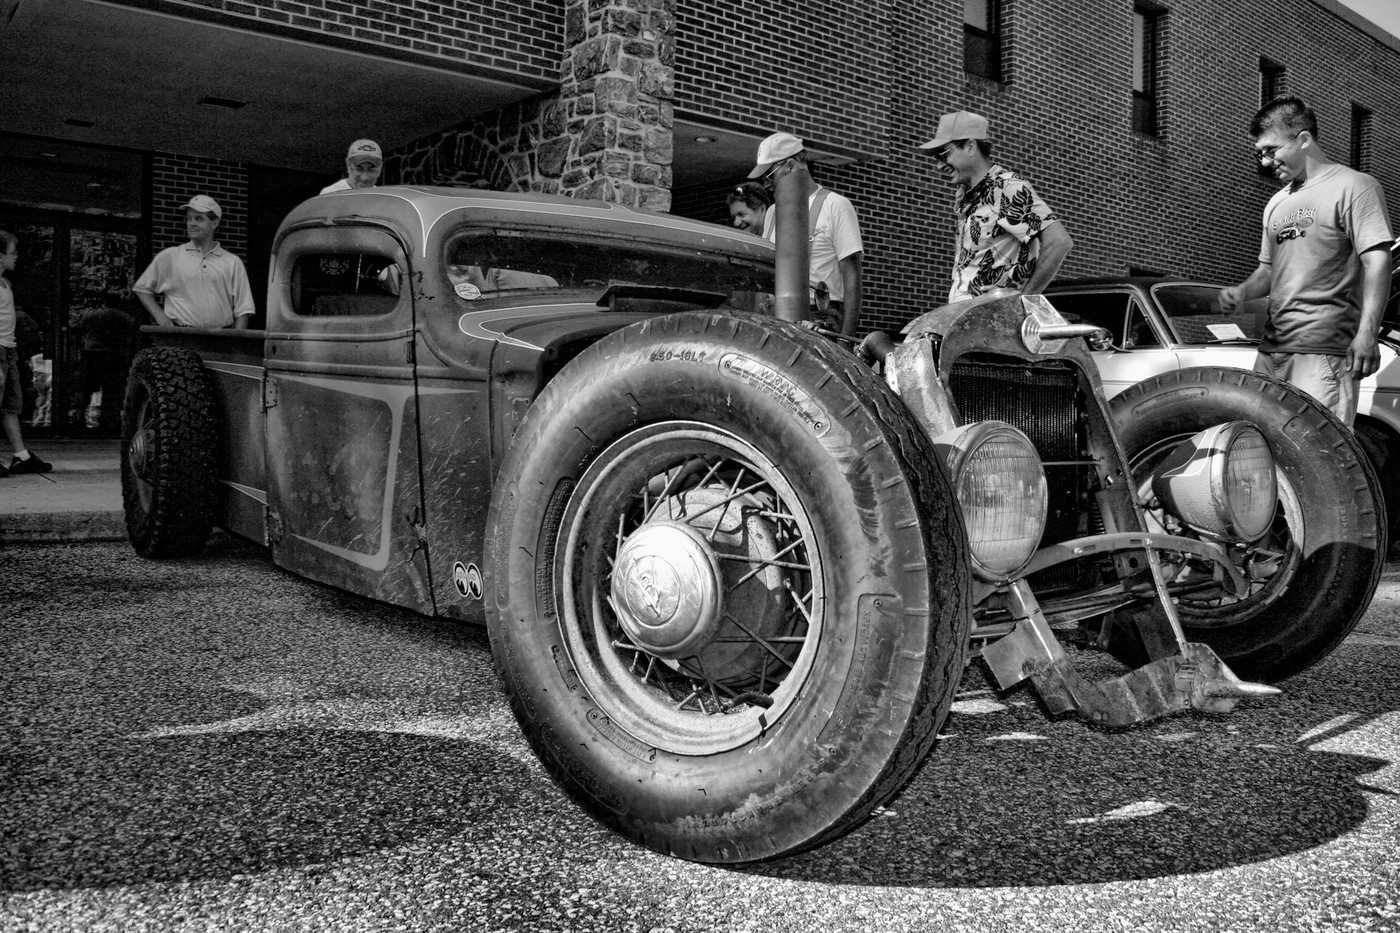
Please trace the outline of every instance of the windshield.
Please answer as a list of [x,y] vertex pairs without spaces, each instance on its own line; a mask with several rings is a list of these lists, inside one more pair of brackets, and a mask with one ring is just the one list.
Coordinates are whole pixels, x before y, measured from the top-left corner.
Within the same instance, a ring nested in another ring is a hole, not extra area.
[[505,293],[545,293],[582,290],[594,301],[611,286],[628,285],[654,286],[725,294],[733,307],[753,308],[756,295],[770,297],[774,287],[772,263],[717,253],[620,240],[577,240],[519,231],[475,230],[459,234],[447,243],[442,273],[459,299],[466,302],[492,299]]
[[1220,286],[1163,283],[1152,286],[1151,292],[1162,312],[1175,343],[1179,345],[1205,345],[1259,340],[1267,308],[1267,299],[1257,299],[1247,302],[1237,311],[1228,315],[1222,313],[1219,298]]

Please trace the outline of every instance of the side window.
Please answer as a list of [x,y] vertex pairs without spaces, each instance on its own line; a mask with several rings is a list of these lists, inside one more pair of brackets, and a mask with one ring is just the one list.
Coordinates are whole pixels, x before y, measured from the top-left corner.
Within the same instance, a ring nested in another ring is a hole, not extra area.
[[401,273],[395,262],[388,257],[362,252],[327,252],[303,253],[296,258],[291,274],[291,307],[296,315],[314,317],[344,317],[381,315],[391,312],[399,302]]
[[1000,19],[1002,0],[964,0],[964,68],[966,72],[999,82],[1002,78]]
[[1125,321],[1130,305],[1135,308],[1130,295],[1123,292],[1058,294],[1049,296],[1051,303],[1069,322],[1091,324],[1108,329],[1116,346],[1125,346]]
[[1161,10],[1143,4],[1135,5],[1133,16],[1133,58],[1132,127],[1134,132],[1149,136],[1161,135],[1158,105],[1161,90],[1160,53],[1164,15]]
[[[713,296],[716,304],[727,301],[737,307],[751,307],[773,293],[773,267],[758,258],[746,260],[697,247],[665,246],[624,238],[550,236],[529,231],[469,228],[447,239],[439,271],[456,298],[463,302],[568,290],[587,292],[594,301],[611,289],[627,286],[688,292],[687,302],[702,292]],[[678,299],[652,293],[645,298],[652,302]]]
[[1117,345],[1127,348],[1135,348],[1160,347],[1161,343],[1151,326],[1143,309],[1137,301],[1132,301],[1129,308],[1124,340]]
[[476,235],[455,237],[447,249],[443,271],[457,296],[466,300],[473,300],[503,292],[559,289],[561,285],[556,275],[565,274],[558,251],[531,239],[509,236]]

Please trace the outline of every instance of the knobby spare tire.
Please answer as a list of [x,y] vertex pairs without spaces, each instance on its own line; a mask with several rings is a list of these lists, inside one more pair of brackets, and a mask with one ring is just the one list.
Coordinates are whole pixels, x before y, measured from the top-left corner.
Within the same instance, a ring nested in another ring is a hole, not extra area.
[[218,435],[212,383],[197,354],[178,348],[148,348],[135,357],[128,379],[123,408],[121,458],[123,498],[128,535],[137,553],[150,558],[180,557],[199,553],[208,538],[214,518]]
[[970,617],[965,532],[945,475],[894,395],[850,354],[793,325],[754,316],[686,313],[651,320],[610,335],[568,365],[530,408],[504,461],[490,507],[486,574],[490,641],[511,705],[537,753],[558,782],[602,822],[655,850],[706,862],[749,862],[800,852],[849,832],[899,789],[931,748],[965,665]]
[[[1209,644],[1242,678],[1275,681],[1307,669],[1335,649],[1365,613],[1384,568],[1386,526],[1372,469],[1351,431],[1312,397],[1268,376],[1236,369],[1196,368],[1166,373],[1134,385],[1111,401],[1112,416],[1139,490],[1149,488],[1153,467],[1181,440],[1220,422],[1242,420],[1254,423],[1267,439],[1275,460],[1280,500],[1273,528],[1258,546],[1231,551],[1251,587],[1243,599],[1216,593],[1179,595],[1176,607],[1188,639]],[[1132,666],[1144,661],[1140,647],[1113,634],[1109,638],[1110,650]],[[1162,517],[1148,508],[1149,524]]]

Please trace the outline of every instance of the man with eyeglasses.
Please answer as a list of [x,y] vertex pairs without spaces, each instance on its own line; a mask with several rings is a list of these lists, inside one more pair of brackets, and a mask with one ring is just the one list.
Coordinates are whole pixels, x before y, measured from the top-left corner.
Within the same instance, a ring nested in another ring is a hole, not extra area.
[[1255,159],[1267,166],[1284,185],[1266,204],[1258,267],[1242,282],[1219,292],[1222,312],[1233,313],[1246,301],[1268,295],[1270,304],[1254,370],[1282,379],[1314,396],[1349,426],[1355,421],[1358,382],[1379,369],[1378,331],[1388,292],[1392,233],[1381,186],[1374,178],[1332,161],[1319,144],[1316,114],[1296,97],[1280,97],[1261,107],[1250,123]]
[[[761,178],[771,188],[779,178],[793,172],[799,172],[808,201],[810,221],[809,238],[810,244],[809,290],[811,301],[811,320],[821,326],[849,337],[854,336],[863,301],[863,247],[857,213],[847,198],[817,184],[808,171],[804,142],[793,134],[780,132],[765,138],[759,146],[755,167],[748,176],[752,179]],[[771,241],[776,241],[775,210],[769,207],[762,234]]]
[[935,137],[918,148],[932,150],[940,172],[956,186],[955,209],[957,224],[956,252],[948,301],[952,302],[972,298],[994,289],[1007,288],[1026,294],[1039,294],[1049,285],[1074,244],[1064,226],[1026,180],[992,160],[988,120],[975,113],[960,111],[941,115]]

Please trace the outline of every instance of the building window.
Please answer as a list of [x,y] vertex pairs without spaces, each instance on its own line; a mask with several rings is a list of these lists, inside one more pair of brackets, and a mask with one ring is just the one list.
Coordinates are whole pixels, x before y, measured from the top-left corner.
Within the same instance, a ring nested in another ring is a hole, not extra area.
[[1159,136],[1158,104],[1159,76],[1158,72],[1161,25],[1161,11],[1144,7],[1135,7],[1133,15],[1133,49],[1134,61],[1133,84],[1133,128],[1135,132],[1145,135]]
[[1372,111],[1358,104],[1352,104],[1352,113],[1350,152],[1350,166],[1360,172],[1370,172],[1372,159]]
[[1277,97],[1283,96],[1286,92],[1285,77],[1286,70],[1284,66],[1261,56],[1259,67],[1260,71],[1260,107]]
[[964,0],[964,66],[966,72],[993,80],[1001,81],[1001,35],[999,25],[1002,0]]
[[[1286,95],[1285,75],[1286,71],[1284,66],[1261,56],[1260,61],[1260,107],[1264,106],[1274,99]],[[1257,171],[1260,177],[1272,180],[1274,176],[1274,168],[1272,164],[1261,163],[1258,164]]]

